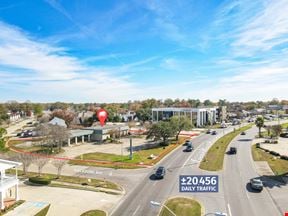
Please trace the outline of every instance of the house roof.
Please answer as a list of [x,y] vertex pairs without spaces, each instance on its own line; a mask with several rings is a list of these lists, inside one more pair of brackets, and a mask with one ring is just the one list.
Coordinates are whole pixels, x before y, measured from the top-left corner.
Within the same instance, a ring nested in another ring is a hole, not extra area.
[[6,170],[12,168],[19,166],[23,165],[22,164],[21,162],[18,162],[6,160],[0,159],[0,171]]
[[49,123],[49,124],[63,126],[63,127],[67,127],[67,126],[64,120],[60,118],[56,117],[54,117]]

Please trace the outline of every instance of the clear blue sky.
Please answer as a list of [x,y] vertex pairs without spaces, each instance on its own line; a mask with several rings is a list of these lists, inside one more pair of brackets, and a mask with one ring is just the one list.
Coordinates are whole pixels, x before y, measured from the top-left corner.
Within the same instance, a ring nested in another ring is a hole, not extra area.
[[268,100],[275,98],[284,99],[288,95],[288,21],[287,16],[288,0],[229,0],[225,1],[175,0],[113,0],[77,0],[37,0],[33,1],[23,0],[0,0],[0,101],[14,100],[40,102],[62,101],[71,102],[121,102],[149,98],[163,99],[168,98],[193,98],[217,100],[226,99],[233,101]]

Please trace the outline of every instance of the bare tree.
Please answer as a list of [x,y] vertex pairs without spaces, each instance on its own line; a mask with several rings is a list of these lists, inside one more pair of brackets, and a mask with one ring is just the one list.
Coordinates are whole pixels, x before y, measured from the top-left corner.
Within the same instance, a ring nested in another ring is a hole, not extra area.
[[35,157],[29,154],[23,153],[18,153],[13,156],[12,155],[12,160],[19,161],[22,163],[23,171],[23,172],[26,176],[29,167],[33,162],[35,159]]
[[34,162],[38,169],[38,175],[41,176],[43,167],[49,162],[49,159],[48,158],[40,157],[36,157],[35,161]]
[[42,138],[40,143],[41,143],[42,146],[48,146],[48,148],[50,148],[51,153],[54,147],[58,147],[59,151],[60,151],[62,147],[64,142],[67,141],[70,135],[68,129],[64,127],[57,125],[43,124],[39,126],[38,126],[36,130],[38,135]]
[[60,151],[62,147],[64,142],[68,140],[70,133],[69,135],[69,130],[67,128],[57,125],[50,125],[50,127],[51,127],[49,136],[53,144],[57,146],[59,150]]
[[57,178],[60,178],[62,170],[66,163],[67,163],[66,160],[56,159],[55,160],[54,159],[52,163],[57,169]]

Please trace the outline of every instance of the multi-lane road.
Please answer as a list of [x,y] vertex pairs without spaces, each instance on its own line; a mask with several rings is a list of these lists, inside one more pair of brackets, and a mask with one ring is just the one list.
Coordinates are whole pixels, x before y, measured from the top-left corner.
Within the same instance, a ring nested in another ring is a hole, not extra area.
[[230,146],[236,147],[238,151],[236,155],[227,155],[225,159],[225,165],[223,173],[223,180],[225,199],[231,215],[236,216],[240,216],[244,215],[255,216],[261,215],[262,216],[272,216],[283,215],[284,212],[281,213],[274,203],[268,191],[264,189],[261,193],[253,191],[248,183],[251,178],[259,177],[255,170],[251,154],[251,143],[253,139],[257,133],[257,128],[251,128],[253,129],[248,130],[246,135],[241,135],[239,136],[231,142]]
[[[229,144],[238,148],[237,155],[225,155],[224,166],[224,170],[217,172],[210,172],[199,169],[199,163],[213,142],[225,133],[234,129],[228,128],[224,130],[218,130],[218,135],[214,136],[209,134],[204,134],[192,140],[195,150],[192,152],[183,152],[184,147],[180,147],[163,160],[157,165],[166,167],[167,171],[165,178],[162,180],[155,180],[151,177],[156,167],[150,171],[133,190],[123,198],[123,199],[114,209],[111,215],[116,216],[151,216],[159,214],[159,208],[151,206],[150,201],[154,201],[164,203],[169,197],[178,196],[185,196],[192,197],[201,202],[205,210],[206,215],[216,212],[225,212],[231,216],[244,216],[242,215],[256,216],[260,215],[267,216],[274,216],[281,215],[281,209],[279,209],[266,189],[260,193],[256,193],[251,190],[248,183],[250,179],[258,176],[255,170],[251,154],[251,146],[252,140],[257,133],[257,128],[253,127],[252,129],[248,130],[247,135],[239,135]],[[219,193],[179,193],[179,175],[205,175],[207,174],[215,174],[219,175]]]
[[[228,128],[224,130],[219,130],[218,135],[214,136],[209,134],[204,134],[192,140],[195,149],[192,153],[187,152],[183,152],[184,148],[185,147],[181,147],[176,150],[158,164],[159,165],[166,167],[167,171],[165,178],[162,180],[155,180],[151,178],[155,170],[151,170],[143,179],[139,185],[129,194],[125,197],[121,203],[117,206],[112,214],[114,216],[120,216],[124,215],[131,216],[150,216],[157,215],[159,211],[159,208],[151,206],[150,201],[164,202],[168,198],[178,190],[179,174],[193,174],[193,166],[197,165],[200,161],[204,155],[204,154],[213,142],[222,135],[223,132],[227,133],[229,131],[233,130],[232,128]],[[216,202],[213,204],[217,209],[218,202],[218,198],[214,195],[212,199]],[[221,208],[226,208],[223,204]]]

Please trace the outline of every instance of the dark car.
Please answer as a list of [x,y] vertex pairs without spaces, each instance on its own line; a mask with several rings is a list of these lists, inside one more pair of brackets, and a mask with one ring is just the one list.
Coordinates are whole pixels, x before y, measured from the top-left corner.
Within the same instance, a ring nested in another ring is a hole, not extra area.
[[211,134],[212,131],[210,130],[212,129],[208,129],[206,132],[207,134]]
[[186,140],[184,144],[182,145],[187,146],[192,145],[192,144],[191,140]]
[[190,147],[190,145],[186,147],[185,151],[187,152],[191,152],[193,149],[192,144]]
[[158,179],[160,179],[164,178],[166,171],[164,167],[163,166],[159,166],[161,167],[158,167],[155,173],[155,177]]
[[255,190],[262,191],[263,189],[263,183],[260,179],[254,178],[250,180],[250,184],[251,188]]
[[246,132],[244,131],[240,133],[242,134],[240,135],[246,135]]
[[237,152],[237,148],[235,147],[230,147],[229,154],[236,154]]
[[212,131],[211,135],[212,134],[213,135],[217,135],[217,132],[216,131]]

